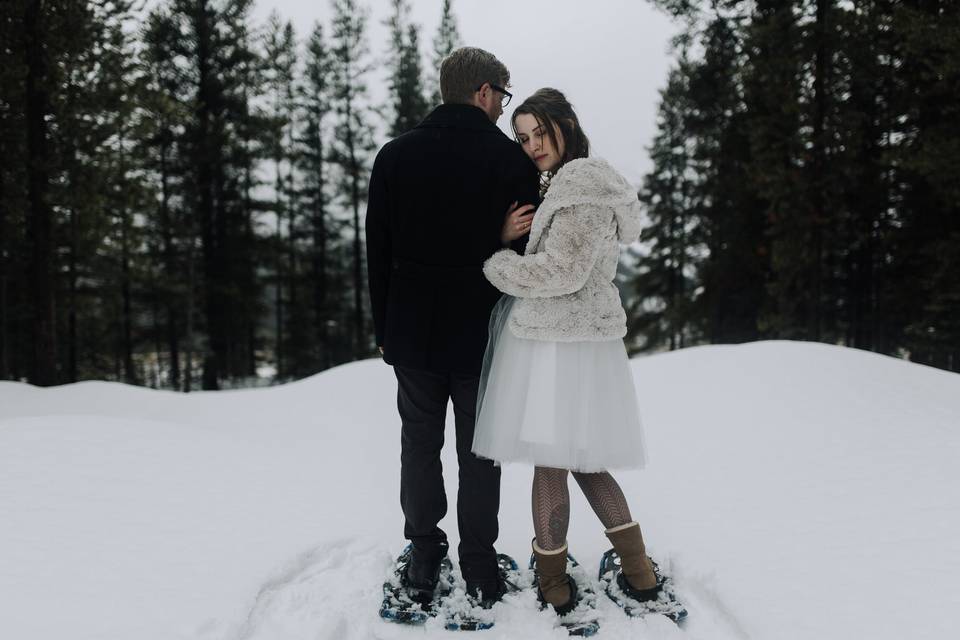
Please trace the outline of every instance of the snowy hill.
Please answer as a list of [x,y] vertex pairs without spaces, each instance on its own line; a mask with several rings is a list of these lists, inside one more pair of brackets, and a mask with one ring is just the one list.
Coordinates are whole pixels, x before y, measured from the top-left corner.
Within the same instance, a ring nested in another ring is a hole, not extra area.
[[[48,390],[0,382],[0,639],[90,640],[454,638],[436,625],[420,630],[390,625],[377,618],[380,584],[404,542],[398,501],[399,431],[392,370],[379,361],[365,361],[279,388],[183,395],[105,383],[83,383]],[[958,637],[957,607],[960,603],[960,376],[872,354],[816,344],[770,342],[731,347],[703,347],[636,359],[633,366],[650,455],[647,470],[618,474],[655,558],[672,569],[691,614],[683,631],[662,619],[631,621],[604,601],[601,638],[910,639]],[[526,561],[531,535],[528,467],[508,466],[504,470],[500,549]],[[527,592],[499,606],[497,627],[482,638],[565,638]],[[606,544],[601,527],[572,483],[571,550],[592,573]],[[450,445],[444,457],[448,494],[456,492],[455,457]],[[454,515],[441,524],[456,543]]]

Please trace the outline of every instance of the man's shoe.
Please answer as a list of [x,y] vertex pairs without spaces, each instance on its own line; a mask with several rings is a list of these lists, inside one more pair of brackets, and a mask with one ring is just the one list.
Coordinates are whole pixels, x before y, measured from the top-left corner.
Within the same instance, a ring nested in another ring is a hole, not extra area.
[[497,603],[501,601],[504,595],[508,592],[508,588],[502,572],[495,580],[489,581],[475,581],[467,582],[467,594],[469,598],[485,609],[489,609]]
[[407,566],[403,574],[403,585],[408,595],[413,601],[426,604],[431,602],[438,583],[442,561],[447,555],[449,545],[445,541],[436,545],[419,547],[413,546]]

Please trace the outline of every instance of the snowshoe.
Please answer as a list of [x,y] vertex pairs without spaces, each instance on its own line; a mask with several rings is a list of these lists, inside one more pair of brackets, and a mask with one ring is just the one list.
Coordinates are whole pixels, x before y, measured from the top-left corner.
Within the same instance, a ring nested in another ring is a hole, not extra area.
[[599,572],[599,579],[607,596],[630,616],[639,618],[649,615],[663,615],[678,623],[685,619],[688,613],[678,598],[671,578],[662,574],[657,564],[651,560],[657,579],[657,586],[651,589],[639,591],[632,589],[620,572],[620,558],[614,549],[610,549],[602,556]]
[[441,560],[439,579],[431,599],[425,600],[417,590],[409,590],[406,586],[406,571],[413,551],[412,545],[408,545],[397,559],[393,572],[383,585],[383,600],[379,613],[383,619],[393,622],[408,624],[422,624],[432,617],[436,616],[442,602],[453,590],[454,582],[451,562],[446,556]]
[[[574,594],[576,604],[572,611],[558,617],[560,625],[565,628],[570,636],[587,637],[595,635],[599,630],[599,621],[596,606],[596,594],[586,573],[573,556],[567,553],[567,572],[577,585]],[[535,570],[535,557],[532,553],[529,565],[530,570]],[[533,588],[539,589],[535,577]]]
[[[478,602],[476,597],[464,593],[461,600],[459,593],[446,599],[443,606],[447,618],[446,629],[451,630],[470,631],[490,629],[494,626],[493,614],[490,610],[491,603]],[[504,591],[498,595],[502,597],[505,593],[519,590],[519,568],[515,560],[507,554],[497,554],[499,576]]]

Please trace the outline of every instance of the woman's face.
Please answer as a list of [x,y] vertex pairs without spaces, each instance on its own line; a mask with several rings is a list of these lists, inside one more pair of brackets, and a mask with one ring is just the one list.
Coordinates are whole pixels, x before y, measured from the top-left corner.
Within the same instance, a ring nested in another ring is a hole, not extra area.
[[560,165],[564,150],[564,139],[558,127],[553,128],[560,149],[555,149],[546,130],[546,125],[540,123],[534,115],[524,113],[517,116],[513,122],[517,133],[518,139],[524,151],[535,163],[539,171],[544,172],[553,170]]

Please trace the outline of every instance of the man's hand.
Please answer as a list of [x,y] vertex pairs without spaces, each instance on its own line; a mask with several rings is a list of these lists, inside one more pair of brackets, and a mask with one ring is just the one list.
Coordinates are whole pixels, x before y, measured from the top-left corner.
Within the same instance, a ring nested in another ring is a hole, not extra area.
[[518,203],[515,201],[508,209],[502,230],[501,239],[503,245],[508,245],[513,241],[529,233],[535,213],[535,205],[526,205],[518,208]]
[[379,346],[377,347],[381,355],[382,356],[384,352],[383,347]]

